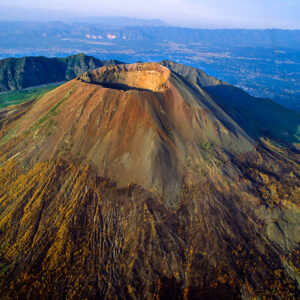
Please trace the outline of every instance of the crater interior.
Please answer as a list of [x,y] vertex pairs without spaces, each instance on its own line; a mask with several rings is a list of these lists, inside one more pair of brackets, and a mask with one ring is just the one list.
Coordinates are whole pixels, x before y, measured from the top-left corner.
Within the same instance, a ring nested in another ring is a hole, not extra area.
[[125,90],[135,89],[138,90],[148,90],[156,92],[165,91],[169,86],[170,70],[156,63],[136,63],[134,64],[130,64],[104,67],[91,71],[85,73],[79,77],[82,81],[94,84],[98,84],[106,88]]

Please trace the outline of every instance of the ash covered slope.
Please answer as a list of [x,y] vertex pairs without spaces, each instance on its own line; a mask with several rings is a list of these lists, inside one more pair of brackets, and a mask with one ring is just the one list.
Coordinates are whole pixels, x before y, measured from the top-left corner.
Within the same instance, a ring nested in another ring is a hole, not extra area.
[[201,86],[157,64],[135,64],[105,67],[86,73],[50,92],[38,101],[10,109],[1,115],[0,178],[0,260],[1,266],[0,289],[7,299],[24,298],[79,298],[100,299],[104,298],[173,299],[249,299],[253,296],[291,298],[299,296],[297,286],[299,263],[298,241],[299,237],[299,169],[297,153],[279,148],[267,142],[254,141],[214,100]]

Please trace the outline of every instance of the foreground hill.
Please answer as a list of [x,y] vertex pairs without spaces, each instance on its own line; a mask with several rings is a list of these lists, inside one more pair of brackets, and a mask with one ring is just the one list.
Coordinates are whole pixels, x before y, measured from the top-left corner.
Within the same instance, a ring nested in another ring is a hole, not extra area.
[[113,64],[117,62],[113,61],[102,61],[90,56],[86,56],[82,54],[61,58],[32,57],[10,58],[0,60],[0,92],[3,91],[21,89],[44,84],[69,80],[89,70],[101,67],[108,64]]
[[[210,94],[204,81],[197,83],[161,65],[148,63],[103,67],[86,73],[49,92],[40,99],[3,111],[0,116],[0,262],[1,266],[0,289],[6,299],[26,298],[119,299],[250,299],[254,297],[273,299],[296,299],[299,295],[299,203],[300,199],[299,156],[296,150],[276,146],[273,140],[259,137],[229,114],[233,106],[225,110],[219,103],[222,94]],[[217,86],[227,85],[213,80]]]

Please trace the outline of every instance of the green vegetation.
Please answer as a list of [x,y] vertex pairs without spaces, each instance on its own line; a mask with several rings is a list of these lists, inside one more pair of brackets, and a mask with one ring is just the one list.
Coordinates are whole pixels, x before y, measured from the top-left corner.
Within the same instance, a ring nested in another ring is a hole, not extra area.
[[35,86],[69,80],[74,78],[89,70],[92,70],[108,64],[116,64],[116,61],[102,61],[92,57],[83,54],[79,54],[63,58],[48,58],[40,56],[36,57],[9,58],[0,60],[0,91],[18,90]]
[[12,105],[16,105],[30,101],[48,92],[62,84],[63,83],[54,83],[56,84],[51,84],[20,90],[6,92],[0,93],[0,108],[3,108]]
[[[213,144],[212,144],[208,142],[205,142],[200,145],[201,152],[202,150],[203,155],[207,162],[210,167],[213,167],[214,165],[214,159],[215,155],[213,147]],[[201,175],[204,176],[205,176],[205,173],[201,172]]]
[[166,194],[166,205],[168,209],[173,210],[178,208],[181,200],[182,198],[182,193],[183,193],[181,189],[179,187],[175,195],[170,195]]
[[206,153],[210,153],[211,151],[212,144],[208,142],[204,142],[206,143],[202,143],[200,147],[202,151],[204,151]]
[[16,128],[14,128],[10,130],[7,134],[2,137],[0,144],[1,146],[7,143],[12,137],[16,130]]
[[2,274],[2,276],[6,274],[7,272],[8,274],[9,266],[8,265],[4,263],[0,263],[0,277]]

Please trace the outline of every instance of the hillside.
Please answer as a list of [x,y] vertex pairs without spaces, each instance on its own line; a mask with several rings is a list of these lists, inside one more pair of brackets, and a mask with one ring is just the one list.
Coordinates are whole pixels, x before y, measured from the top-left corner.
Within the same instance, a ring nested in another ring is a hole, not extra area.
[[114,64],[114,61],[102,61],[90,56],[86,56],[82,54],[61,58],[31,57],[15,58],[11,58],[0,60],[0,92],[3,91],[21,89],[44,84],[69,80],[89,70],[94,69],[109,64]]
[[21,104],[26,102],[31,101],[39,97],[53,89],[64,83],[65,82],[58,82],[54,83],[45,84],[40,86],[32,87],[20,90],[15,90],[3,92],[0,93],[0,110],[3,109],[5,110],[8,106]]
[[227,83],[207,74],[201,70],[181,64],[179,64],[169,61],[162,61],[160,64],[167,67],[171,70],[186,78],[200,86],[213,97],[214,101],[253,138],[270,137],[280,143],[295,144],[300,144],[300,113],[283,107],[272,100],[268,99],[253,97],[241,89],[233,86]]
[[214,77],[209,75],[203,71],[199,69],[170,61],[166,60],[162,61],[160,64],[179,74],[202,87],[206,87],[220,85],[227,85],[228,83],[221,81]]
[[[213,82],[222,87],[227,85],[200,72],[202,86],[187,78],[189,73],[184,70],[185,77],[164,66],[154,63],[137,63],[124,65],[107,66],[86,72],[31,102],[10,108],[0,113],[0,288],[3,299],[83,299],[254,299],[296,299],[300,297],[299,248],[300,220],[300,182],[299,153],[291,148],[276,146],[272,139],[258,139],[248,127],[229,114],[233,106],[226,110],[218,103],[222,97],[221,92],[210,94],[206,88]],[[184,66],[174,66],[180,73]]]

